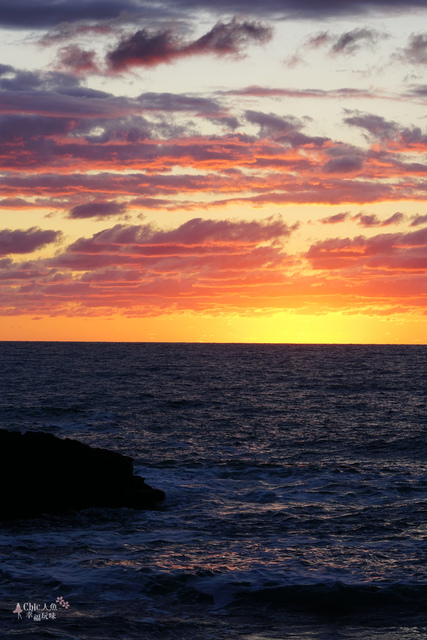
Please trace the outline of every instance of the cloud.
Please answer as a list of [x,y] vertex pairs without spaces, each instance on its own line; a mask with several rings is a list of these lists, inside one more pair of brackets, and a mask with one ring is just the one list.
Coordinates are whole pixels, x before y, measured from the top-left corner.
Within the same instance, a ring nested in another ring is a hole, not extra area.
[[343,174],[359,172],[361,171],[367,158],[366,152],[350,144],[337,143],[337,144],[328,146],[325,150],[325,159],[327,159],[322,168],[323,172],[327,174]]
[[275,18],[282,18],[322,19],[337,16],[365,15],[374,11],[385,14],[393,14],[404,11],[426,8],[426,0],[352,0],[345,2],[338,0],[266,0],[261,4],[256,0],[163,0],[159,2],[152,0],[110,0],[104,3],[97,0],[38,0],[35,4],[34,0],[0,0],[0,25],[15,28],[44,29],[55,27],[63,23],[100,22],[117,21],[130,24],[165,19],[191,18],[200,11],[207,10],[213,14],[222,15],[229,13],[258,16],[268,14]]
[[407,92],[405,95],[411,97],[423,97],[427,96],[427,85],[413,85]]
[[395,212],[395,213],[391,215],[391,216],[380,223],[380,226],[387,226],[397,224],[399,224],[404,221],[405,217],[403,213],[399,212]]
[[[52,46],[82,37],[89,36],[92,38],[106,36],[111,36],[115,31],[112,20],[95,23],[87,23],[80,21],[74,23],[66,22],[60,23],[44,35],[38,40],[38,44],[44,47]],[[129,14],[123,12],[118,20],[113,21],[116,25],[119,22],[126,22],[126,17],[130,18]]]
[[122,215],[126,212],[126,204],[113,201],[93,201],[75,206],[70,210],[68,217],[74,219],[96,218],[100,220],[113,216]]
[[31,115],[21,115],[9,114],[7,115],[0,115],[0,142],[4,144],[30,142],[40,138],[48,138],[61,135],[65,135],[72,129],[72,123],[70,119],[62,118],[50,118],[45,116]]
[[9,261],[0,264],[0,279],[6,287],[3,307],[16,313],[39,311],[57,314],[74,312],[83,315],[99,309],[101,313],[125,312],[140,315],[164,311],[171,308],[194,309],[234,308],[235,304],[241,305],[242,298],[256,302],[260,295],[277,297],[284,278],[282,271],[288,260],[282,246],[292,231],[281,218],[271,217],[263,221],[193,219],[175,228],[161,230],[153,224],[137,225],[119,224],[99,232],[88,238],[82,237],[54,257],[19,266]]
[[427,33],[420,33],[416,34],[411,34],[407,47],[397,53],[401,59],[409,63],[417,65],[427,65]]
[[131,22],[135,15],[141,15],[143,7],[141,2],[135,2],[127,0],[110,0],[106,2],[99,2],[99,0],[62,0],[58,2],[54,0],[38,0],[35,4],[34,0],[0,0],[0,24],[9,27],[38,29],[55,26],[64,22],[73,22],[85,20],[104,20],[118,17],[122,13],[128,15]]
[[382,234],[368,238],[361,236],[353,238],[339,238],[329,239],[315,243],[309,249],[306,255],[313,269],[326,270],[369,270],[373,279],[374,271],[410,271],[427,273],[427,227],[414,232],[394,234]]
[[222,108],[218,101],[213,98],[207,98],[195,96],[190,96],[183,94],[175,94],[167,92],[160,93],[148,92],[139,95],[136,99],[137,104],[145,111],[189,112],[193,112],[199,115],[203,114],[207,116],[218,113]]
[[48,244],[56,242],[61,238],[62,232],[50,230],[43,230],[35,227],[25,230],[20,229],[14,230],[6,229],[0,230],[0,255],[4,256],[12,254],[23,254],[30,253],[42,248]]
[[81,89],[76,87],[67,91],[56,91],[38,90],[14,87],[0,93],[0,113],[25,113],[52,116],[60,116],[72,118],[107,117],[118,117],[135,112],[135,104],[127,98],[117,98],[101,92]]
[[[285,254],[283,246],[292,230],[279,218],[270,218],[263,222],[238,220],[205,220],[196,218],[173,229],[160,229],[153,225],[118,225],[78,240],[53,258],[17,264],[10,260],[0,260],[0,284],[3,300],[2,312],[7,314],[34,313],[57,315],[102,315],[116,313],[135,317],[187,310],[202,312],[249,311],[290,308],[319,309],[319,302],[327,308],[357,310],[361,306],[370,308],[369,313],[388,313],[391,307],[401,306],[403,311],[425,305],[427,260],[426,256],[427,228],[414,233],[377,235],[371,238],[332,238],[312,245],[305,257],[314,270],[308,275],[299,258]],[[288,267],[292,268],[292,277],[287,276]]]
[[328,31],[323,31],[308,37],[307,41],[305,46],[309,48],[317,49],[329,46],[332,37]]
[[[0,115],[6,131],[8,127],[5,116],[16,119],[8,121],[13,129],[14,122],[19,123],[28,130],[34,129],[36,135],[42,135],[40,115],[51,119],[43,121],[46,127],[50,127],[55,133],[59,133],[60,118],[67,118],[61,133],[73,130],[79,133],[99,127],[113,127],[120,118],[128,118],[127,123],[131,126],[145,125],[146,129],[155,125],[151,122],[147,126],[147,120],[141,120],[141,114],[151,112],[155,114],[174,113],[192,113],[201,117],[226,116],[226,111],[216,98],[165,92],[160,93],[145,92],[134,98],[122,97],[82,86],[77,78],[65,74],[51,73],[26,73],[15,69],[6,77],[0,77]],[[27,121],[22,120],[25,113]]]
[[352,217],[348,211],[329,216],[321,219],[320,222],[323,224],[336,224],[350,220],[357,222],[360,226],[367,227],[383,227],[401,223],[405,218],[404,214],[397,212],[385,220],[380,220],[376,215],[363,212],[361,212],[353,216]]
[[[396,122],[387,120],[381,116],[366,113],[362,113],[355,111],[354,115],[350,115],[344,118],[344,122],[349,125],[361,128],[368,132],[372,138],[378,140],[389,148],[401,152],[415,150],[423,152],[427,149],[427,134],[424,134],[418,126],[408,127],[399,126]],[[416,166],[412,165],[412,170],[416,170]],[[405,165],[406,169],[411,170],[409,166]],[[365,136],[368,141],[370,136]]]
[[[294,203],[365,204],[382,200],[425,200],[427,167],[422,155],[419,161],[413,156],[427,151],[427,135],[417,127],[402,127],[398,123],[373,114],[346,110],[345,123],[362,131],[368,144],[364,148],[308,133],[309,119],[251,109],[241,110],[227,103],[223,93],[209,96],[148,92],[132,97],[121,97],[85,87],[79,79],[63,73],[25,73],[4,64],[0,71],[0,138],[3,152],[0,161],[2,197],[10,202],[20,197],[23,207],[43,206],[70,211],[72,217],[90,216],[92,209],[77,209],[86,202],[124,202],[139,198],[151,209],[186,210],[206,210],[212,207],[240,204],[256,207]],[[277,89],[247,87],[240,95],[284,95]],[[117,214],[104,209],[105,216]],[[343,96],[351,93],[340,89]]]
[[364,162],[363,154],[359,151],[355,151],[355,153],[342,153],[331,159],[326,162],[323,168],[323,172],[330,174],[341,174],[358,172],[362,169]]
[[159,230],[154,224],[138,225],[126,225],[120,224],[95,234],[89,239],[82,238],[68,247],[71,252],[97,253],[110,250],[115,247],[120,251],[124,246],[126,253],[131,248],[162,245],[179,246],[183,245],[187,246],[225,244],[233,244],[254,245],[265,242],[278,240],[289,236],[292,229],[285,224],[281,218],[269,217],[265,221],[213,220],[199,218],[191,219],[175,229],[167,230]]
[[335,41],[331,47],[330,53],[335,55],[340,54],[347,54],[345,55],[353,54],[361,48],[362,46],[367,44],[371,46],[375,44],[381,37],[379,33],[375,30],[367,28],[356,28],[351,31],[341,34]]
[[384,117],[367,113],[362,113],[355,111],[354,115],[350,115],[344,118],[344,122],[348,125],[364,129],[377,138],[394,138],[398,133],[398,127],[395,121],[387,121]]
[[240,22],[234,18],[228,23],[219,22],[207,33],[196,40],[190,42],[183,40],[180,35],[170,29],[156,32],[150,32],[145,29],[140,29],[131,36],[121,40],[118,45],[107,54],[107,60],[112,70],[120,71],[133,66],[155,66],[162,63],[170,63],[180,58],[194,55],[209,54],[233,56],[238,56],[247,45],[264,43],[271,39],[272,33],[271,28],[260,23],[247,21]]
[[380,220],[376,215],[361,212],[351,217],[352,221],[357,221],[358,224],[363,227],[383,227],[398,224],[404,220],[404,216],[401,212],[397,212],[388,218],[384,220]]
[[411,227],[422,225],[427,223],[427,215],[415,215],[410,224]]
[[78,75],[99,72],[99,68],[96,62],[96,54],[94,50],[84,50],[77,45],[71,44],[60,49],[58,53],[58,67]]
[[266,87],[254,85],[242,89],[230,90],[223,92],[226,95],[231,95],[253,97],[273,97],[294,98],[331,99],[379,99],[396,100],[396,95],[385,94],[378,90],[375,91],[348,87],[327,90],[323,89],[298,89],[271,87]]
[[[136,276],[139,282],[148,283],[155,276],[158,284],[171,279],[175,281],[190,278],[193,286],[199,286],[202,281],[206,284],[211,280],[226,279],[232,276],[236,282],[246,280],[248,276],[248,269],[259,273],[258,277],[269,278],[268,274],[274,271],[284,259],[283,244],[293,230],[280,219],[271,217],[262,222],[255,221],[192,219],[174,229],[161,230],[151,223],[143,225],[127,225],[119,224],[95,234],[90,238],[81,238],[68,247],[65,252],[47,261],[50,267],[85,272],[85,281],[97,276],[103,269],[119,269],[132,270],[134,281]],[[179,290],[172,295],[179,296]]]
[[349,217],[349,212],[340,212],[340,213],[329,216],[320,220],[321,224],[335,224],[340,223],[346,221]]
[[[190,151],[194,156],[193,166],[203,170],[204,162],[207,172],[183,175],[127,173],[122,174],[104,170],[96,174],[48,174],[8,175],[0,177],[0,187],[5,197],[42,197],[48,207],[48,198],[53,198],[52,206],[63,208],[62,199],[73,197],[78,205],[84,197],[108,200],[136,197],[149,198],[150,208],[154,206],[154,199],[159,199],[159,207],[165,199],[169,199],[168,209],[196,209],[203,210],[234,204],[256,207],[294,203],[327,203],[332,204],[357,203],[364,205],[369,202],[401,200],[405,198],[424,201],[427,185],[423,181],[406,176],[404,182],[398,177],[390,181],[390,174],[386,172],[382,180],[377,176],[369,180],[360,177],[349,179],[339,174],[326,174],[306,159],[292,158],[286,161],[276,156],[259,156],[270,149],[252,144],[246,147],[226,148],[217,156],[204,149],[190,149],[185,146],[180,150],[180,157],[185,158],[186,166],[190,166],[188,155]],[[174,149],[165,149],[166,153],[171,152],[170,167],[177,163]],[[251,170],[250,176],[235,171],[236,166],[245,167]],[[158,162],[155,157],[147,157],[146,167],[156,166]],[[209,201],[200,200],[199,195],[204,192],[210,194]],[[222,175],[209,171],[211,167],[221,169]],[[224,198],[214,198],[213,194],[225,194]],[[292,148],[285,153],[296,154]],[[231,174],[227,168],[235,169]],[[93,168],[92,162],[86,166]],[[163,164],[167,158],[161,158]],[[266,173],[267,168],[274,169]]]
[[308,38],[305,43],[305,47],[311,49],[319,49],[328,47],[328,51],[329,55],[347,55],[354,54],[364,46],[371,48],[381,39],[388,37],[387,35],[376,30],[365,27],[363,28],[356,28],[350,31],[345,32],[339,35],[333,34],[328,31],[323,31],[313,35]]
[[259,136],[262,138],[269,138],[277,142],[283,143],[287,143],[294,147],[298,147],[307,145],[322,146],[328,141],[328,138],[322,137],[310,137],[300,131],[304,125],[301,120],[293,116],[281,117],[274,114],[268,114],[251,110],[245,112],[245,119],[250,123],[259,125]]
[[3,198],[0,202],[0,207],[3,208],[16,209],[31,208],[39,206],[39,205],[21,198],[17,197],[18,198]]

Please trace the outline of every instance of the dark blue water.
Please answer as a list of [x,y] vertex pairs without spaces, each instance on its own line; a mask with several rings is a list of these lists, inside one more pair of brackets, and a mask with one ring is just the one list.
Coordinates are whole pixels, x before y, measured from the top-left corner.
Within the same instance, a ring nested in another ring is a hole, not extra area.
[[[90,510],[63,518],[47,516],[30,521],[3,523],[0,533],[0,596],[2,637],[103,639],[178,638],[267,640],[280,638],[413,640],[427,637],[427,502],[427,346],[358,346],[22,343],[0,343],[0,427],[22,431],[41,430],[132,455],[137,473],[167,492],[167,501],[155,511]],[[58,606],[54,618],[27,616],[28,602],[50,607],[62,595],[70,608]],[[27,604],[20,617],[14,610],[17,603]]]

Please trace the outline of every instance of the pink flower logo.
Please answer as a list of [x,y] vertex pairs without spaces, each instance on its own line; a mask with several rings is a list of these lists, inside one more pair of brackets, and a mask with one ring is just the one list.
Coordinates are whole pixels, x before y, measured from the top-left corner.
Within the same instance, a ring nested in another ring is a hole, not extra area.
[[61,606],[64,608],[68,609],[70,605],[69,604],[67,600],[66,602],[62,596],[58,596],[56,599],[56,602]]

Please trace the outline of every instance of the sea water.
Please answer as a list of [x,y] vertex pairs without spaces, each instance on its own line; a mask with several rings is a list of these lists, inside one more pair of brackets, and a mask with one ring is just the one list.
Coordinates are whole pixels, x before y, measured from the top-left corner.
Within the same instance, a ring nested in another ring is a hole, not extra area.
[[[0,344],[0,427],[20,431],[44,431],[133,456],[136,473],[146,478],[147,484],[164,489],[168,499],[153,511],[92,509],[62,517],[46,515],[32,520],[2,523],[0,530],[0,636],[5,638],[34,639],[234,639],[259,640],[286,639],[418,640],[427,638],[427,502],[427,346],[240,345],[119,343],[4,343]],[[14,492],[11,485],[0,490]]]

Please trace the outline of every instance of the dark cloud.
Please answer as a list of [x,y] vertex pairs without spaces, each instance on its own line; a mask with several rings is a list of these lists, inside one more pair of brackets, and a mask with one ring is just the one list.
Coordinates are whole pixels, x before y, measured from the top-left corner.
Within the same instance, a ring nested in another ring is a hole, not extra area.
[[415,85],[408,91],[406,95],[408,95],[412,97],[426,97],[427,95],[427,85]]
[[408,127],[400,129],[400,138],[402,145],[409,148],[423,146],[423,147],[427,146],[427,135],[423,133],[419,127],[406,128]]
[[416,34],[412,34],[409,39],[408,45],[400,53],[400,57],[407,62],[418,65],[418,64],[425,65],[427,64],[427,33],[420,33]]
[[411,227],[419,226],[419,225],[427,223],[427,215],[416,215],[412,220],[410,224]]
[[31,208],[35,206],[33,203],[22,198],[16,197],[18,198],[5,198],[0,201],[0,208],[8,208],[12,209],[16,208],[18,209],[27,208]]
[[360,171],[364,164],[367,155],[360,149],[351,145],[341,144],[337,144],[325,150],[329,160],[323,165],[323,172],[327,174],[340,174]]
[[346,2],[339,0],[266,0],[261,3],[257,0],[165,0],[158,2],[154,0],[58,0],[0,0],[0,24],[7,27],[42,29],[54,27],[63,23],[71,23],[85,21],[95,22],[116,20],[133,24],[146,20],[174,18],[182,18],[183,14],[192,17],[200,10],[207,10],[215,14],[271,15],[280,18],[297,18],[320,19],[335,16],[365,15],[373,11],[387,14],[410,10],[427,8],[427,0],[350,0]]
[[96,60],[96,53],[92,50],[84,50],[76,45],[69,45],[60,49],[58,53],[58,63],[60,67],[77,74],[97,73],[99,70]]
[[344,122],[348,125],[364,129],[377,138],[391,138],[395,137],[399,129],[397,125],[394,121],[389,121],[381,116],[379,116],[367,113],[353,112],[355,115],[348,116],[344,118]]
[[[362,114],[358,112],[353,112],[356,114],[344,118],[344,122],[348,125],[358,127],[365,130],[373,137],[384,142],[392,142],[403,150],[409,150],[412,148],[422,148],[427,147],[427,134],[424,134],[419,127],[405,127],[399,126],[395,121],[386,121],[383,117],[371,114]],[[417,169],[415,165],[411,169],[413,170]],[[421,169],[422,165],[418,167]]]
[[375,215],[361,212],[353,216],[348,212],[343,212],[321,219],[320,222],[324,224],[337,224],[349,220],[356,221],[360,226],[367,227],[383,227],[399,223],[404,220],[404,214],[397,212],[385,220],[381,220]]
[[8,229],[0,230],[0,255],[21,254],[30,253],[47,245],[58,241],[62,235],[60,231],[44,230],[35,227],[25,230],[12,230]]
[[332,174],[338,174],[356,172],[361,170],[363,166],[364,162],[363,156],[360,153],[355,155],[341,155],[337,157],[331,159],[324,165],[323,170],[325,173]]
[[47,138],[52,136],[63,135],[70,131],[72,127],[72,123],[69,119],[61,118],[50,118],[43,116],[26,115],[22,116],[12,114],[8,115],[0,115],[0,143],[13,143],[26,142],[40,138]]
[[170,200],[163,198],[159,198],[141,197],[139,198],[135,198],[130,201],[129,205],[133,207],[142,207],[148,209],[169,208],[167,207],[176,208],[176,203],[170,201]]
[[329,48],[329,55],[353,54],[364,46],[371,47],[381,39],[387,37],[386,34],[382,34],[376,30],[364,27],[366,28],[357,28],[339,35],[333,34],[328,31],[323,31],[309,37],[306,42],[305,46],[312,49]]
[[381,226],[381,222],[375,214],[369,214],[361,212],[352,217],[352,221],[357,221],[360,226],[365,227],[376,227]]
[[342,213],[335,214],[322,219],[319,221],[323,224],[335,224],[343,222],[347,220],[349,216],[349,212],[340,212]]
[[56,116],[66,116],[72,118],[107,117],[112,118],[134,113],[135,107],[131,100],[125,98],[109,96],[107,100],[106,96],[92,96],[89,91],[85,97],[84,92],[69,92],[29,91],[25,90],[19,91],[14,90],[0,92],[0,113],[26,113]]
[[205,54],[228,55],[238,56],[247,45],[267,42],[272,37],[272,29],[259,23],[234,19],[227,23],[219,22],[205,35],[194,41],[190,42],[183,40],[180,34],[169,29],[164,31],[152,32],[145,29],[141,29],[128,38],[124,38],[114,49],[107,54],[107,60],[111,68],[116,72],[134,66],[155,66],[162,63],[170,63],[180,58],[195,55]]
[[162,93],[146,92],[136,98],[137,103],[146,111],[155,111],[194,112],[199,115],[200,114],[208,115],[217,114],[221,107],[219,103],[214,98],[203,98],[195,96],[188,96],[184,94],[174,94],[166,92]]
[[14,67],[10,65],[0,64],[0,77],[10,73],[14,73]]
[[120,203],[113,201],[94,201],[82,204],[81,204],[74,207],[70,210],[68,218],[79,219],[91,218],[104,219],[112,216],[123,215],[126,211],[126,207],[125,203]]
[[154,66],[163,63],[170,62],[180,56],[183,49],[185,49],[185,45],[181,45],[176,36],[172,31],[165,31],[152,34],[144,28],[135,33],[130,37],[124,39],[112,50],[107,55],[107,59],[111,68],[117,72],[132,66]]
[[338,16],[362,15],[373,11],[384,13],[393,13],[427,7],[427,0],[351,0],[343,2],[342,0],[266,0],[261,3],[257,0],[174,0],[174,5],[187,9],[206,8],[212,9],[216,8],[221,11],[227,11],[235,13],[240,12],[247,14],[258,14],[272,13],[279,17],[289,18],[293,17],[315,19],[319,19]]
[[288,116],[284,117],[251,110],[245,111],[245,119],[250,123],[259,125],[259,136],[263,138],[269,138],[281,143],[287,143],[294,147],[308,145],[312,145],[320,147],[328,141],[328,138],[320,137],[310,137],[300,132],[304,125],[303,121],[293,116]]
[[276,88],[257,86],[251,86],[241,89],[225,91],[224,94],[229,95],[263,97],[303,98],[326,98],[331,99],[378,98],[383,96],[372,91],[352,88],[345,88],[329,90],[317,89],[302,89]]
[[215,53],[221,55],[238,55],[242,49],[249,44],[262,44],[268,42],[272,37],[272,28],[259,22],[239,21],[234,17],[229,23],[219,22],[206,34],[194,42],[189,47],[193,53]]
[[[149,111],[161,113],[180,113],[191,112],[198,116],[210,117],[219,115],[226,116],[226,112],[216,99],[181,94],[145,92],[135,98],[119,97],[106,92],[85,87],[78,78],[68,74],[56,72],[26,72],[4,65],[0,72],[0,114],[10,114],[10,137],[20,116],[14,114],[31,114],[35,132],[42,134],[40,126],[58,133],[58,128],[66,124],[64,119],[60,124],[61,117],[67,118],[69,128],[78,134],[89,133],[90,129],[100,128],[105,130],[107,139],[109,130],[129,128],[134,133],[142,130],[144,137],[148,137],[150,129],[154,133],[161,128],[161,123],[157,122],[156,126],[142,119],[138,114]],[[24,129],[30,132],[30,120],[21,121]],[[37,119],[36,115],[50,117],[50,123]],[[165,125],[171,122],[164,122],[162,136],[167,132]],[[123,120],[118,124],[119,118],[128,118],[127,123]],[[104,135],[98,131],[96,136]],[[76,60],[77,65],[82,61]],[[86,118],[87,124],[82,123]]]
[[376,30],[365,28],[358,28],[351,31],[341,34],[335,41],[330,50],[332,54],[352,54],[366,44],[371,45],[375,44],[380,39],[380,35]]
[[104,20],[118,17],[122,13],[128,15],[130,22],[136,15],[149,14],[150,3],[128,0],[39,0],[35,2],[31,0],[0,0],[0,24],[9,27],[26,28],[43,28],[52,27],[64,22],[72,22],[86,20]]
[[[112,24],[106,22],[90,23],[79,22],[75,23],[63,22],[47,33],[42,36],[39,41],[39,44],[46,47],[63,43],[67,41],[74,40],[82,36],[91,36],[92,38],[101,36],[114,34],[115,31]],[[126,14],[122,14],[124,21],[125,21]]]
[[234,131],[239,127],[241,123],[236,117],[232,116],[222,116],[210,118],[210,121],[215,124],[222,126],[229,130]]
[[397,212],[393,214],[393,215],[381,222],[380,226],[387,226],[395,224],[399,224],[404,221],[405,217],[403,213],[399,212]]

